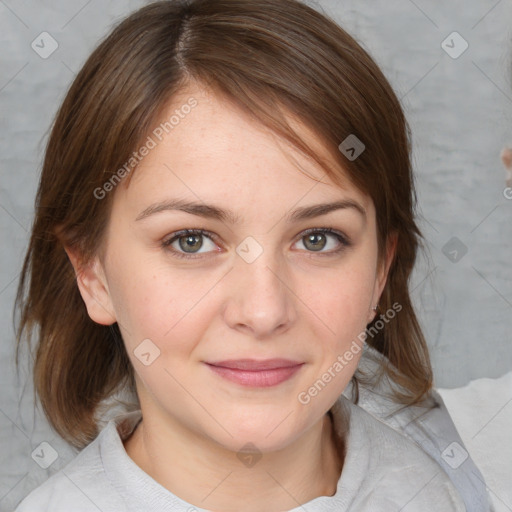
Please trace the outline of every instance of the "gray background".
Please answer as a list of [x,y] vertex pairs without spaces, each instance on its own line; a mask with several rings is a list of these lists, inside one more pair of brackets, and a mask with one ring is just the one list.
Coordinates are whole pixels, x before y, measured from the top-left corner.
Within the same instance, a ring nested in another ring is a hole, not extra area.
[[[414,160],[419,201],[420,225],[428,242],[428,252],[420,256],[411,284],[412,294],[432,352],[437,387],[458,388],[479,377],[499,377],[512,369],[512,341],[508,325],[512,310],[512,201],[504,198],[505,172],[498,156],[503,146],[512,143],[512,41],[511,36],[512,0],[452,1],[447,2],[402,0],[346,1],[307,2],[333,17],[362,43],[380,64],[401,99],[413,131]],[[31,224],[38,174],[50,123],[73,78],[94,46],[124,15],[147,2],[131,0],[123,1],[73,0],[69,1],[0,0],[0,226],[2,237],[0,276],[0,324],[3,335],[0,347],[0,511],[11,510],[25,494],[63,466],[75,453],[49,428],[39,408],[34,406],[29,360],[26,353],[18,376],[15,371],[12,308],[18,278]],[[46,470],[39,467],[29,455],[43,441],[49,442],[60,457]],[[450,57],[441,47],[442,41],[455,30],[470,44],[467,50],[457,58]],[[58,42],[58,49],[44,60],[30,46],[44,30]],[[454,236],[467,253],[455,263],[446,254],[456,246],[446,245]]]

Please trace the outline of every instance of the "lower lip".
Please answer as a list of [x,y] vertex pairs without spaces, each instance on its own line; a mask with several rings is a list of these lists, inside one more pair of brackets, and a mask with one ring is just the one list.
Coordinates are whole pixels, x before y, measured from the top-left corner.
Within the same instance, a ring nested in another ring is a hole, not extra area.
[[296,366],[283,368],[278,368],[270,370],[262,370],[256,371],[240,370],[215,366],[207,364],[210,368],[214,372],[225,379],[247,387],[258,387],[262,388],[275,386],[291,378],[302,366],[302,364]]

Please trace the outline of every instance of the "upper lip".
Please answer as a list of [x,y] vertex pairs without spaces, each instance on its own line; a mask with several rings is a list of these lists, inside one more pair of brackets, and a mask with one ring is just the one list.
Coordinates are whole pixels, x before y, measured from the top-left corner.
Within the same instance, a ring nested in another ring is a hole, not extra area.
[[233,369],[250,371],[267,370],[292,367],[302,364],[303,362],[286,359],[270,359],[264,360],[242,359],[236,360],[228,360],[212,362],[208,362],[206,363],[215,366]]

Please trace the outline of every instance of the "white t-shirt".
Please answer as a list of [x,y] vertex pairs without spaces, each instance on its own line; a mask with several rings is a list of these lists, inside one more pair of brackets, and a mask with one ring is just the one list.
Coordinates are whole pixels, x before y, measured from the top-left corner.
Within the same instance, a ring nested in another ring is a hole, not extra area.
[[[443,468],[416,443],[341,395],[332,410],[335,429],[339,434],[343,428],[342,414],[349,414],[350,420],[349,432],[346,441],[346,455],[335,495],[318,497],[289,512],[429,512],[436,511],[449,512],[466,511],[463,499]],[[14,512],[202,512],[208,510],[186,502],[159,484],[140,468],[126,453],[122,440],[129,436],[141,418],[141,411],[134,411],[110,420],[97,437],[70,462],[27,496]],[[180,461],[169,461],[176,464]]]

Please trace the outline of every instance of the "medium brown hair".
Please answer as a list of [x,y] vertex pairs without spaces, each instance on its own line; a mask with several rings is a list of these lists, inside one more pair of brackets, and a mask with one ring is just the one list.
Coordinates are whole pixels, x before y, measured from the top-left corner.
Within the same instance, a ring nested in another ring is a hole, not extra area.
[[[83,447],[98,434],[97,407],[122,387],[134,390],[134,374],[117,326],[98,325],[90,319],[76,283],[76,275],[63,247],[77,248],[85,264],[101,249],[114,191],[99,201],[94,195],[128,160],[160,118],[164,108],[190,80],[209,86],[319,163],[334,182],[343,184],[344,175],[375,203],[380,262],[385,255],[386,243],[393,232],[398,235],[397,249],[378,308],[384,313],[395,303],[401,304],[401,312],[366,341],[388,360],[382,371],[402,390],[395,397],[404,404],[418,403],[432,387],[432,374],[427,347],[410,300],[408,282],[422,236],[414,220],[415,195],[410,158],[410,131],[399,102],[383,73],[365,50],[334,21],[297,0],[173,0],[151,3],[128,17],[94,50],[72,84],[56,116],[46,150],[38,191],[34,224],[21,275],[16,302],[21,314],[17,331],[16,364],[23,334],[30,343],[34,328],[38,327],[33,381],[47,418],[60,435],[76,447]],[[340,165],[332,169],[300,139],[287,122],[285,114],[294,116],[311,129]],[[365,151],[352,161],[337,148],[351,134],[365,143]]]

